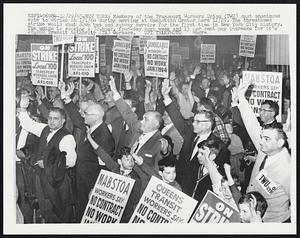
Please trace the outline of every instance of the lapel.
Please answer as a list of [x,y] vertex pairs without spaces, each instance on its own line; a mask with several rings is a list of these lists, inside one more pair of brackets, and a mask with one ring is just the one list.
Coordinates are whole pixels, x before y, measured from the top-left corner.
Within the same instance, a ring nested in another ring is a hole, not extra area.
[[158,143],[160,132],[159,130],[151,137],[150,138],[146,143],[141,146],[141,148],[140,148],[138,153],[142,152],[145,149],[149,147],[153,147],[151,146],[156,143],[157,141]]

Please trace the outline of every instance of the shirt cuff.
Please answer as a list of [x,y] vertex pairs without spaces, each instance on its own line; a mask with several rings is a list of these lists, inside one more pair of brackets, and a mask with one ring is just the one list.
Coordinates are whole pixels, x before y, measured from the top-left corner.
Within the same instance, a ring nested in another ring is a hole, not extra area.
[[113,97],[114,101],[116,101],[121,98],[121,95],[116,91],[114,92],[113,93]]
[[65,98],[64,101],[65,104],[67,104],[71,102],[72,101],[71,98]]
[[99,165],[105,166],[105,164],[98,156],[98,161]]
[[130,82],[126,82],[125,85],[126,90],[131,90],[132,88]]
[[170,97],[169,97],[165,99],[164,102],[165,106],[167,106],[172,103],[172,101]]
[[232,101],[231,106],[232,108],[238,106],[238,103],[233,103]]
[[192,74],[193,75],[190,75],[191,80],[192,79],[195,79],[196,77],[196,76]]

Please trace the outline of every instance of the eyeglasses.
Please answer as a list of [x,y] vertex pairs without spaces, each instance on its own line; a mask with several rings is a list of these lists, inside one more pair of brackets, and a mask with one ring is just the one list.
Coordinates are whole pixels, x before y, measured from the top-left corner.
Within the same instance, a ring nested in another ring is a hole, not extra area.
[[194,120],[192,121],[198,124],[202,122],[211,122],[208,120]]
[[96,115],[98,114],[87,113],[85,110],[84,113],[83,111],[84,115]]
[[272,110],[259,108],[259,112],[263,112],[261,111],[266,112],[275,112]]

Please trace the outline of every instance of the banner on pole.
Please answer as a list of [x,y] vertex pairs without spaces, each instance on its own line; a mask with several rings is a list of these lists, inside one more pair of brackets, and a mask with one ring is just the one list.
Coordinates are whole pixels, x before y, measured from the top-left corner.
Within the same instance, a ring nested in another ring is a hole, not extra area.
[[192,217],[190,221],[190,223],[231,223],[235,222],[239,223],[240,219],[239,212],[234,208],[215,194],[209,190],[208,190],[200,205],[198,207],[196,211]]
[[240,39],[239,52],[239,56],[249,57],[253,58],[255,54],[256,40],[257,36],[255,35],[241,35]]
[[147,45],[144,59],[145,63],[145,74],[146,76],[155,77],[159,77],[168,78],[169,58],[169,40],[147,40]]
[[53,45],[64,44],[73,44],[74,42],[74,35],[72,34],[64,35],[66,34],[54,34],[52,35]]
[[31,72],[32,72],[31,76],[32,84],[35,85],[48,86],[52,86],[56,87],[58,82],[58,50],[56,46],[49,44],[31,44]]
[[158,38],[155,36],[139,36],[140,43],[139,52],[140,54],[144,54],[145,52],[144,50],[147,45],[147,40],[155,40]]
[[27,76],[31,71],[31,52],[16,52],[16,76]]
[[216,46],[216,44],[201,44],[201,50],[200,59],[200,63],[215,63]]
[[101,170],[98,177],[89,199],[88,203],[81,221],[81,223],[119,223],[123,214],[124,210],[133,187],[135,182],[133,179],[114,173],[105,170]]
[[118,40],[114,40],[113,52],[112,71],[113,72],[124,73],[125,71],[129,71],[130,65],[131,46],[131,42]]
[[93,36],[76,36],[75,39],[75,43],[71,45],[69,45],[68,52],[68,75],[74,77],[94,77],[95,75],[95,37]]
[[251,80],[251,82],[254,86],[250,97],[249,102],[254,112],[258,117],[259,113],[259,109],[262,103],[266,100],[270,100],[276,102],[279,106],[279,113],[277,117],[277,121],[281,122],[282,102],[282,72],[275,72],[253,71],[243,71],[243,79],[249,81],[247,80]]
[[130,223],[187,223],[191,215],[197,204],[197,201],[175,188],[169,185],[156,177],[152,176],[129,222]]

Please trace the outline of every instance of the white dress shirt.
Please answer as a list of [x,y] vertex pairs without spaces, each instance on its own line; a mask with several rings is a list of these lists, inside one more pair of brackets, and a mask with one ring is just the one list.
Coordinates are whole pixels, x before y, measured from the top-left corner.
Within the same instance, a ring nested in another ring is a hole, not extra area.
[[[73,135],[69,134],[69,135],[64,136],[61,140],[59,144],[59,149],[62,153],[62,151],[66,152],[66,165],[67,167],[71,167],[75,166],[76,162],[77,156],[75,149],[76,147],[76,143],[74,138]],[[23,129],[39,137],[40,137],[43,130],[47,125],[47,124],[40,123],[35,121],[30,118],[27,112],[28,111],[24,111],[19,113],[19,117],[20,123]],[[56,130],[51,132],[47,138],[47,142],[51,141],[50,140],[54,135],[60,128]]]
[[192,155],[190,159],[192,159],[194,157],[198,150],[198,144],[203,141],[207,139],[211,133],[211,132],[204,134],[200,136],[199,137],[193,150],[193,151]]
[[140,136],[137,142],[139,143],[139,145],[136,151],[134,152],[137,153],[138,153],[142,146],[159,130],[155,130],[155,131],[144,133]]

